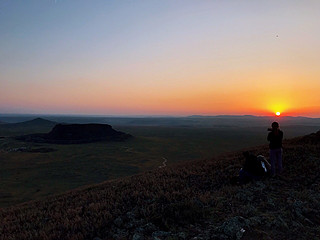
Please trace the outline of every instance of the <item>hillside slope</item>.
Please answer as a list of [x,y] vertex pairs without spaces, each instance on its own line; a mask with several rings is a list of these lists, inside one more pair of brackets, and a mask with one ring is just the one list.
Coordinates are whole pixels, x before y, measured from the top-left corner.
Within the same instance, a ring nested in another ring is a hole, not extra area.
[[[61,195],[50,197],[43,201],[31,202],[8,208],[0,209],[0,239],[147,239],[319,239],[320,232],[320,132],[303,137],[284,141],[284,163],[285,171],[282,178],[274,178],[241,186],[232,186],[229,182],[230,177],[238,172],[242,162],[242,152],[236,152],[228,154],[209,160],[194,161],[160,169],[121,179],[109,181],[96,185],[84,187]],[[255,153],[268,156],[268,146],[260,146],[249,150]]]

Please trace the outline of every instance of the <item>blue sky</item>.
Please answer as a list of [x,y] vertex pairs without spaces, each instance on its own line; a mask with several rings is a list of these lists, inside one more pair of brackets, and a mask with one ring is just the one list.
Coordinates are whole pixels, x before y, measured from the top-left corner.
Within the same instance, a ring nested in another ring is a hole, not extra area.
[[[309,108],[307,115],[314,115],[318,110],[320,99],[315,92],[320,91],[319,78],[320,34],[319,21],[320,5],[319,1],[73,1],[69,0],[43,1],[16,1],[0,0],[0,112],[112,114],[229,114],[242,113],[260,114],[277,110],[300,113]],[[244,98],[256,99],[250,102]]]

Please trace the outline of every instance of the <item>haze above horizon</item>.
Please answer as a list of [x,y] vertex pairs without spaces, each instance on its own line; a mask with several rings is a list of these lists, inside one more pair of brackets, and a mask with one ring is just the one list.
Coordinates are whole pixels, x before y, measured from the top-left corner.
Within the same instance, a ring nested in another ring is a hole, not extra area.
[[277,111],[283,116],[297,116],[320,117],[320,44],[319,14],[320,1],[255,1],[120,1],[77,1],[73,0],[31,1],[0,1],[0,113],[10,113],[108,115],[171,115],[175,116],[190,115],[244,115],[273,116]]

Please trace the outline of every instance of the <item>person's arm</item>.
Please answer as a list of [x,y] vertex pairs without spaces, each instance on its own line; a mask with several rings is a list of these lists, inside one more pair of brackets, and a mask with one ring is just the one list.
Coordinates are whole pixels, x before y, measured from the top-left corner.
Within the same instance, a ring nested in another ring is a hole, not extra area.
[[270,141],[271,136],[271,132],[270,132],[267,137],[267,141]]
[[264,157],[263,162],[264,162],[267,169],[269,172],[271,169],[271,165]]

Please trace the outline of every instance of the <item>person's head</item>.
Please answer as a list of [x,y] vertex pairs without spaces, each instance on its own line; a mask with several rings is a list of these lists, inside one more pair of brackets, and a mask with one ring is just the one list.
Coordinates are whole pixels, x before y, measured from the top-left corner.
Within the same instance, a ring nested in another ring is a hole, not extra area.
[[263,162],[267,160],[266,159],[263,155],[258,155],[257,158],[258,160]]
[[248,160],[252,160],[256,159],[256,155],[255,155],[252,153],[248,151],[244,151],[246,152],[243,152],[243,155],[248,162]]
[[243,155],[246,159],[250,154],[250,152],[249,151],[245,151],[244,153],[243,151]]
[[279,129],[279,123],[277,122],[273,122],[271,126],[272,126],[272,130],[276,130]]

